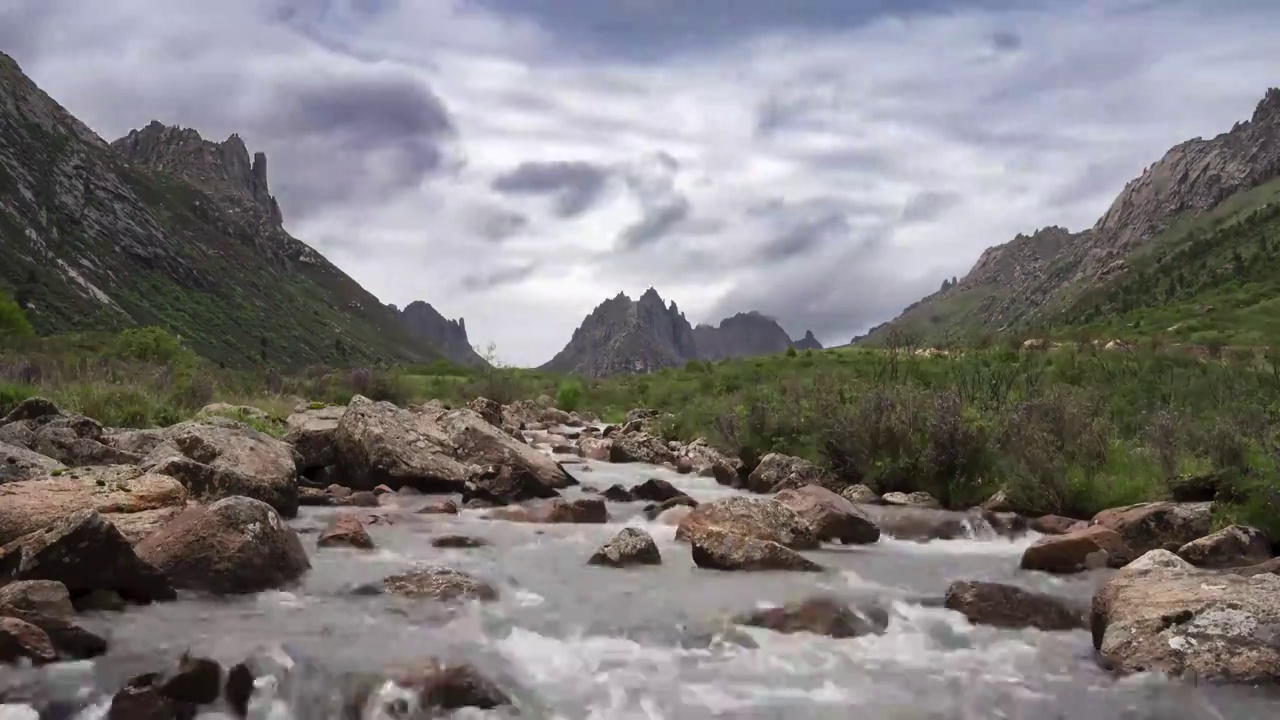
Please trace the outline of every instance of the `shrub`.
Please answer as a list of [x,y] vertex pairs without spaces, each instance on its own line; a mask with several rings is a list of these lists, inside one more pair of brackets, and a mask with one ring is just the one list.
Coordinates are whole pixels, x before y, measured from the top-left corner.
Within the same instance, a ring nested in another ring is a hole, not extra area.
[[34,337],[35,333],[25,313],[19,304],[3,291],[0,291],[0,341]]
[[560,383],[557,388],[555,401],[556,407],[567,412],[572,412],[580,409],[584,393],[583,386],[578,382],[574,380],[565,380]]
[[130,328],[121,332],[114,345],[114,353],[121,358],[165,365],[176,363],[181,360],[190,360],[192,356],[183,346],[179,338],[160,327],[149,326],[138,328]]

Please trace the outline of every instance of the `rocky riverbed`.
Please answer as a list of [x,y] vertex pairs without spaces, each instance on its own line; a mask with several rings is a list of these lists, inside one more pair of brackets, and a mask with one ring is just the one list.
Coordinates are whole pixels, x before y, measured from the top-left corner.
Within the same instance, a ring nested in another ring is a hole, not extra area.
[[97,428],[48,408],[29,408],[0,427],[16,458],[0,492],[0,616],[12,622],[0,628],[0,718],[394,718],[440,714],[540,718],[889,718],[1240,719],[1277,716],[1279,583],[1268,544],[1245,529],[1209,534],[1203,501],[1128,508],[1088,521],[1016,517],[998,508],[958,512],[937,509],[927,497],[885,497],[837,482],[798,459],[773,457],[750,473],[705,445],[669,445],[646,432],[644,415],[616,429],[533,405],[400,409],[357,399],[352,408],[299,409],[284,443],[220,419],[144,434]]

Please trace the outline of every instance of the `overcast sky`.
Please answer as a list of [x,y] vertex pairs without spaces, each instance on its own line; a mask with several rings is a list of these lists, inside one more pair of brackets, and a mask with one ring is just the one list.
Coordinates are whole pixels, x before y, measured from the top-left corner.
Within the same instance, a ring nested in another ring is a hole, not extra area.
[[254,0],[6,0],[0,4],[0,43],[43,88],[109,140],[154,120],[196,128],[213,140],[237,131],[252,149],[268,153],[271,185],[292,233],[321,251],[385,302],[428,301],[448,317],[464,316],[473,344],[496,343],[500,358],[524,366],[549,360],[593,306],[623,289],[634,298],[651,284],[697,323],[752,309],[776,316],[794,337],[811,328],[826,344],[840,344],[969,268],[983,249],[1044,225],[1090,226],[1127,181],[1181,140],[1217,134],[1248,117],[1267,86],[1280,84],[1280,2],[1271,0]]

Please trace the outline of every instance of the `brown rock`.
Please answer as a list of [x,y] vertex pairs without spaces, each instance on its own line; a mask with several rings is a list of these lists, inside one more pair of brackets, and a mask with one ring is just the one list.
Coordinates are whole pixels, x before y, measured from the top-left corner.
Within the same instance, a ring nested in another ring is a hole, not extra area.
[[383,581],[383,589],[391,594],[412,598],[431,599],[443,602],[474,599],[483,601],[496,600],[497,593],[493,586],[474,577],[448,567],[428,567],[389,577]]
[[660,552],[653,539],[648,533],[636,528],[624,528],[609,541],[600,547],[588,560],[588,564],[621,568],[636,565],[654,565],[661,564]]
[[925,541],[936,540],[947,540],[972,537],[975,523],[985,520],[981,513],[957,512],[924,507],[880,504],[876,505],[857,505],[858,510],[878,526],[882,533],[900,540]]
[[177,670],[165,680],[160,687],[160,694],[173,701],[195,705],[213,704],[218,700],[222,685],[222,669],[217,661],[185,655],[180,660]]
[[457,504],[452,500],[445,499],[431,503],[419,510],[417,514],[442,514],[457,515],[459,510]]
[[128,608],[127,602],[114,590],[98,589],[76,597],[73,603],[75,611],[80,613],[91,612],[122,612]]
[[675,463],[676,471],[681,474],[690,474],[694,472],[695,468],[693,460],[685,455],[677,458]]
[[483,465],[470,474],[464,494],[482,497],[496,504],[505,504],[521,502],[528,500],[559,497],[559,491],[548,486],[526,467],[507,465]]
[[609,461],[616,463],[646,463],[656,465],[673,462],[674,457],[667,445],[662,439],[643,432],[615,435],[609,450]]
[[734,534],[718,527],[703,526],[690,537],[693,562],[700,568],[731,571],[767,571],[774,570],[797,571],[822,571],[822,567],[783,545],[749,536]]
[[965,615],[971,623],[1007,628],[1020,628],[1033,627],[1048,631],[1082,629],[1086,627],[1084,610],[1070,607],[1063,601],[1051,596],[1000,583],[973,581],[958,581],[949,585],[944,602],[945,607]]
[[448,666],[433,662],[413,669],[399,672],[393,680],[396,684],[417,692],[420,705],[425,708],[435,708],[445,710],[455,710],[468,707],[490,709],[510,704],[511,700],[498,686],[478,672],[473,666],[464,664]]
[[1088,522],[1051,514],[1038,517],[1030,521],[1029,525],[1031,529],[1039,533],[1049,535],[1060,535],[1088,527]]
[[672,508],[679,507],[696,508],[699,504],[697,501],[686,495],[679,495],[661,503],[647,505],[642,511],[646,519],[653,520]]
[[704,528],[718,528],[727,532],[768,542],[774,542],[789,548],[799,550],[819,548],[820,543],[803,519],[793,510],[772,500],[741,497],[730,497],[720,500],[699,504],[679,526],[676,535],[677,540],[690,540]]
[[342,499],[348,497],[353,494],[354,491],[350,488],[336,484],[331,484],[326,488],[325,492],[335,499]]
[[675,497],[685,495],[685,493],[677,488],[669,482],[658,478],[650,478],[642,483],[632,487],[630,491],[631,496],[638,500],[660,503]]
[[50,476],[54,473],[66,472],[66,467],[59,461],[19,446],[0,442],[0,484]]
[[0,586],[0,605],[5,605],[43,615],[61,618],[70,618],[75,612],[67,587],[60,582],[47,580],[27,580],[14,582]]
[[141,558],[160,570],[175,586],[221,594],[249,593],[282,587],[298,579],[311,565],[296,533],[286,525],[273,508],[263,502],[243,497],[230,497],[207,506],[190,509],[138,545],[137,552]]
[[1213,503],[1187,503],[1157,502],[1146,503],[1101,511],[1093,519],[1093,523],[1116,531],[1136,554],[1140,554],[1163,547],[1167,543],[1177,543],[1178,547],[1211,533]]
[[730,487],[738,488],[745,487],[745,483],[738,469],[725,462],[718,462],[711,466],[712,475],[718,484]]
[[378,507],[380,504],[377,496],[371,491],[358,491],[336,500],[335,504],[339,506],[350,507]]
[[578,442],[578,449],[579,453],[583,458],[603,462],[609,462],[613,443],[613,440],[604,438],[592,437],[581,437]]
[[747,489],[757,493],[768,493],[778,489],[796,488],[812,484],[825,485],[832,484],[834,479],[824,469],[804,459],[771,452],[762,459],[760,463],[749,475],[746,485]]
[[827,597],[815,597],[797,603],[755,611],[735,618],[735,623],[765,628],[776,632],[788,634],[803,632],[843,639],[883,633],[888,626],[888,614],[881,608],[870,608],[862,612],[855,611],[843,603]]
[[168,476],[145,473],[134,466],[110,466],[73,469],[62,475],[0,485],[0,546],[45,527],[82,510],[94,509],[119,527],[124,516],[150,511],[181,509],[187,503],[187,492],[179,482]]
[[942,507],[940,502],[927,492],[919,491],[910,493],[892,492],[884,494],[880,499],[886,505],[939,509]]
[[822,541],[839,541],[846,544],[867,544],[877,542],[880,536],[880,529],[847,499],[819,485],[806,485],[799,488],[783,490],[776,495],[774,500],[796,512],[812,534]]
[[376,496],[388,495],[397,493],[396,491],[385,485],[379,485],[372,489],[372,493]]
[[193,422],[170,427],[167,440],[142,459],[140,466],[145,470],[173,476],[181,481],[192,497],[212,501],[233,496],[250,497],[269,504],[285,517],[295,517],[298,507],[297,468],[291,446],[249,427],[231,422],[216,424]]
[[1207,568],[1227,568],[1253,566],[1271,559],[1270,543],[1264,532],[1256,528],[1239,525],[1231,525],[1221,530],[1183,545],[1176,551],[1178,556],[1196,566]]
[[1091,620],[1094,644],[1103,665],[1121,674],[1148,671],[1193,677],[1200,681],[1273,685],[1280,678],[1280,643],[1276,643],[1275,628],[1280,627],[1280,576],[1265,573],[1249,577],[1229,572],[1215,573],[1201,571],[1166,551],[1155,549],[1114,575],[1093,597]]
[[600,499],[586,498],[569,501],[558,499],[496,509],[487,516],[492,519],[531,523],[579,523],[600,524],[608,521],[608,512],[604,502]]
[[451,440],[431,417],[398,408],[389,402],[375,402],[357,394],[350,402],[338,425],[335,435],[335,453],[345,476],[355,488],[370,489],[382,483],[394,488],[409,486],[427,493],[459,491],[470,473],[469,467],[455,458]]
[[162,574],[139,557],[124,536],[96,510],[81,510],[42,530],[23,537],[0,549],[0,581],[43,580],[62,583],[70,593],[77,594],[99,589],[116,591],[124,597],[141,602],[176,599],[176,593]]
[[433,538],[431,542],[432,546],[438,548],[452,548],[459,549],[483,547],[489,545],[488,541],[483,539],[464,535],[446,535]]
[[841,496],[853,503],[858,504],[879,504],[881,501],[880,496],[864,484],[855,484],[846,487],[840,492]]
[[604,490],[600,495],[607,500],[613,502],[633,502],[635,498],[630,491],[620,484],[614,484]]
[[1025,550],[1021,560],[1020,568],[1059,574],[1068,574],[1094,568],[1124,566],[1133,556],[1133,552],[1116,532],[1101,526],[1092,526],[1063,535],[1044,537]]
[[22,620],[11,617],[0,617],[0,664],[12,664],[24,659],[38,665],[56,661],[58,657],[47,634],[38,627]]
[[318,488],[299,486],[298,491],[299,507],[324,507],[331,506],[335,504],[334,498],[325,491]]
[[86,659],[100,656],[106,652],[107,644],[104,639],[73,624],[64,619],[0,604],[0,618],[13,618],[37,627],[48,636],[55,650],[61,659]]
[[453,447],[456,457],[469,464],[507,466],[518,475],[529,478],[540,487],[535,489],[527,482],[521,484],[527,489],[523,495],[511,497],[511,501],[552,497],[556,490],[576,485],[577,481],[565,471],[563,467],[545,454],[519,441],[485,421],[481,416],[468,409],[455,409],[441,414],[436,421]]
[[335,547],[342,546],[360,549],[373,549],[376,545],[358,518],[354,515],[343,513],[335,516],[321,533],[317,541],[317,547]]
[[162,694],[159,686],[160,678],[158,674],[148,674],[133,678],[128,684],[114,695],[106,716],[106,720],[183,720],[194,717],[196,709],[174,702]]
[[338,425],[346,409],[343,405],[301,410],[290,415],[287,419],[288,430],[281,440],[290,445],[298,452],[302,460],[299,464],[298,471],[304,471],[336,464],[335,439]]

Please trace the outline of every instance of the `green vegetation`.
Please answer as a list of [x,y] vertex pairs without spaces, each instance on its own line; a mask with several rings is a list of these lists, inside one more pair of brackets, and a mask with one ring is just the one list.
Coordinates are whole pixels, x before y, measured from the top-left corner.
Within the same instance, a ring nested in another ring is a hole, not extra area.
[[0,339],[28,338],[34,336],[34,331],[29,323],[23,310],[7,293],[0,291]]

